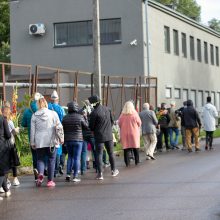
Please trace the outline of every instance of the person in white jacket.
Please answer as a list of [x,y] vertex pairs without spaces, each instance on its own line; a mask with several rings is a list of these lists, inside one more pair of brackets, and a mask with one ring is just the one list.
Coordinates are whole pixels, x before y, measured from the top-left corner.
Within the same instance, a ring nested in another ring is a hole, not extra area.
[[56,146],[60,146],[55,137],[56,127],[62,127],[61,123],[56,112],[48,109],[47,103],[43,95],[37,102],[38,108],[39,110],[35,112],[32,116],[31,121],[31,134],[30,138],[32,149],[36,149],[37,155],[37,169],[39,173],[38,178],[36,184],[37,186],[41,186],[44,178],[43,173],[44,175],[45,159],[47,156],[48,160],[48,180],[47,187],[56,186],[53,180],[54,176],[55,163],[56,155]]
[[207,102],[203,108],[202,116],[203,120],[204,129],[206,132],[206,143],[205,150],[212,149],[213,149],[212,145],[213,139],[213,134],[216,129],[216,118],[218,117],[218,113],[215,106],[212,104],[211,103],[211,98],[209,95],[207,98]]

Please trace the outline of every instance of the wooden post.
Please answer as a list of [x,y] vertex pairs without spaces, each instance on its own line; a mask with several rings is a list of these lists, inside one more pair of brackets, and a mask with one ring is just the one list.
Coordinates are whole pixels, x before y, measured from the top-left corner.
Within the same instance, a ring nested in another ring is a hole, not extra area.
[[2,64],[2,74],[3,88],[3,100],[5,103],[6,99],[6,94],[5,81],[5,64]]

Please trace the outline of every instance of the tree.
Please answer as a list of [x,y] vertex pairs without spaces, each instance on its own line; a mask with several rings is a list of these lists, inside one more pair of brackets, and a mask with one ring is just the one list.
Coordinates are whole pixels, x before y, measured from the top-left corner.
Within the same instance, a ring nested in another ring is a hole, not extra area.
[[10,37],[10,24],[9,5],[8,0],[0,0],[0,61],[9,62],[10,60],[9,55],[10,47],[9,43]]
[[220,32],[220,20],[219,20],[215,18],[214,18],[209,21],[208,22],[208,26],[212,29],[218,32]]
[[197,21],[200,21],[201,7],[197,4],[196,0],[155,0],[155,1],[165,5],[171,7],[177,11],[187,16],[188,17]]

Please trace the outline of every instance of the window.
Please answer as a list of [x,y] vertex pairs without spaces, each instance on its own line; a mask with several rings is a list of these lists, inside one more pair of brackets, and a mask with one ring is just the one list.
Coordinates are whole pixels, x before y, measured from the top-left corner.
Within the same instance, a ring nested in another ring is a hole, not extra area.
[[165,94],[166,98],[172,98],[172,89],[167,87],[166,89],[166,93]]
[[197,102],[196,97],[196,90],[191,90],[191,99],[193,103],[193,106],[196,107],[197,105],[197,104],[196,100]]
[[204,55],[205,63],[208,64],[208,46],[207,42],[204,42]]
[[203,91],[198,91],[198,108],[202,108],[204,104],[203,97]]
[[186,58],[187,56],[187,47],[186,34],[184,33],[181,34],[182,42],[182,56]]
[[170,53],[170,28],[166,26],[164,26],[164,36],[165,50],[166,53]]
[[174,53],[175,55],[179,55],[179,46],[178,31],[177,30],[173,30],[173,35],[174,49]]
[[216,106],[218,111],[220,111],[220,93],[219,92],[217,93]]
[[[75,46],[92,45],[93,41],[92,30],[92,21],[78,21],[80,22],[58,23],[54,24],[55,38],[55,46]],[[102,19],[104,20],[100,20],[100,38],[101,44],[113,44],[120,43],[121,41],[121,19]]]
[[194,37],[192,36],[190,36],[190,57],[193,61],[195,58],[195,54],[194,41]]
[[197,39],[197,58],[200,63],[202,61],[201,52],[201,40],[199,39]]
[[187,101],[188,99],[188,89],[183,89],[183,101]]
[[210,54],[211,60],[211,64],[214,65],[214,47],[211,43],[210,46]]
[[181,90],[179,88],[175,88],[174,93],[174,98],[176,99],[180,99],[181,97]]
[[211,100],[213,105],[215,105],[215,92],[211,92]]
[[216,65],[219,66],[219,49],[216,45],[215,49],[216,55]]

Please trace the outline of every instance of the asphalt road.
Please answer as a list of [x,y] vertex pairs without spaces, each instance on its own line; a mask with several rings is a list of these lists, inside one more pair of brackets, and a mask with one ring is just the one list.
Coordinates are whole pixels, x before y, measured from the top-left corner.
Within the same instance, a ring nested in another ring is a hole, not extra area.
[[146,161],[143,154],[141,155],[142,159],[142,163],[138,166],[133,165],[129,168],[125,168],[122,158],[117,158],[117,164],[121,174],[115,178],[111,177],[109,168],[106,169],[104,175],[104,181],[98,181],[94,179],[95,174],[92,170],[83,177],[81,183],[66,183],[63,176],[56,179],[57,186],[53,189],[49,189],[44,185],[40,188],[35,187],[32,176],[25,176],[21,178],[21,186],[16,188],[12,187],[12,196],[0,202],[0,220],[83,220],[142,220],[216,220],[220,218],[220,138],[215,141],[215,150],[211,151],[204,151],[204,146],[202,147],[203,151],[196,153],[190,153],[178,150],[168,152],[164,152],[156,155],[157,161]]

